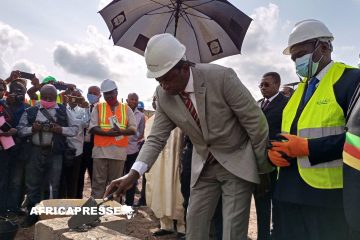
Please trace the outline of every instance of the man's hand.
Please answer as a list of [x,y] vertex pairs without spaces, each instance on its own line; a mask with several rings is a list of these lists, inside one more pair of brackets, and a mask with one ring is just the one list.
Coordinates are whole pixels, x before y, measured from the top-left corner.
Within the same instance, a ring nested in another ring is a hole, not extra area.
[[89,108],[90,107],[88,102],[84,101],[80,104],[79,103],[79,107],[84,108]]
[[35,76],[31,79],[31,84],[36,87],[39,87],[40,86],[40,82],[38,78]]
[[12,71],[10,75],[10,76],[4,81],[8,84],[19,78],[21,78],[21,76],[20,71],[16,70],[14,71]]
[[117,136],[121,136],[122,134],[120,129],[116,127],[113,128],[106,132],[108,136],[112,136],[116,137]]
[[10,128],[9,131],[5,132],[1,132],[0,135],[1,136],[12,136],[16,134],[17,133],[17,129],[15,128]]
[[282,152],[288,156],[294,158],[300,156],[307,156],[309,155],[309,151],[308,142],[306,138],[299,137],[295,135],[286,134],[282,134],[282,136],[289,140],[285,142],[272,142],[272,150],[279,151],[277,152]]
[[281,153],[278,152],[274,150],[270,149],[268,151],[268,156],[273,164],[278,167],[285,167],[290,166],[290,164],[287,160],[282,157]]
[[130,189],[133,185],[134,183],[140,176],[138,172],[132,169],[131,169],[129,173],[122,177],[114,180],[111,182],[109,186],[107,186],[105,193],[103,198],[104,198],[114,193],[114,197],[118,197],[124,195],[128,189]]
[[35,121],[32,126],[32,132],[34,133],[38,132],[42,130],[42,126],[41,123],[40,123],[36,121]]
[[56,134],[57,134],[61,135],[62,133],[62,127],[59,125],[55,123],[54,123],[50,129],[50,131]]

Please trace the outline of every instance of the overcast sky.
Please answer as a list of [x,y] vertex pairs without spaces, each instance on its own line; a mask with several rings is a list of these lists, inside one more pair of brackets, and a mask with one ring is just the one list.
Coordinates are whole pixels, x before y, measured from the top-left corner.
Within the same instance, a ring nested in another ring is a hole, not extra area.
[[[131,92],[137,92],[141,100],[145,100],[151,97],[157,85],[155,80],[146,78],[146,67],[143,57],[130,51],[114,45],[110,39],[108,30],[98,11],[110,1],[104,0],[65,0],[59,1],[37,0],[2,0],[0,11],[0,78],[6,78],[10,73],[14,69],[36,73],[40,79],[47,75],[51,75],[62,81],[74,83],[85,91],[89,85],[99,85],[103,79],[110,78],[117,81],[119,89],[119,97],[126,99],[127,94]],[[360,17],[360,0],[346,0],[342,1],[330,0],[305,0],[299,1],[279,0],[270,2],[263,0],[229,1],[253,19],[243,45],[242,54],[219,60],[215,63],[234,68],[241,80],[249,89],[256,99],[262,97],[257,86],[263,73],[270,71],[276,71],[280,73],[283,83],[287,83],[297,81],[293,63],[288,56],[282,55],[282,51],[286,46],[289,33],[296,22],[309,18],[321,20],[327,25],[335,37],[333,59],[354,66],[358,65],[360,49],[360,33],[359,29]],[[150,108],[150,104],[145,105]]]

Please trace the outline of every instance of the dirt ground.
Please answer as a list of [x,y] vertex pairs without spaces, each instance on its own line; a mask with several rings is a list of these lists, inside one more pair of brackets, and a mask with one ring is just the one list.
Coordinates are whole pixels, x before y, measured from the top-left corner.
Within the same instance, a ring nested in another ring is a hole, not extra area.
[[[134,217],[129,220],[129,224],[127,224],[126,232],[124,234],[141,239],[146,240],[165,239],[169,240],[172,239],[176,240],[176,234],[169,235],[161,237],[153,237],[152,233],[159,229],[160,224],[157,218],[155,217],[150,208],[146,207],[140,207],[136,209],[136,213]],[[250,240],[255,240],[257,235],[256,218],[256,213],[254,203],[254,201],[252,201],[250,216],[249,229],[248,235]],[[34,239],[34,227],[29,228],[20,228],[15,239],[18,240],[29,240]],[[84,198],[89,198],[91,190],[90,185],[90,181],[87,176],[85,179],[84,194],[83,192]],[[18,221],[16,222],[21,222],[22,218],[19,218],[14,220]],[[140,180],[138,186],[142,186]]]

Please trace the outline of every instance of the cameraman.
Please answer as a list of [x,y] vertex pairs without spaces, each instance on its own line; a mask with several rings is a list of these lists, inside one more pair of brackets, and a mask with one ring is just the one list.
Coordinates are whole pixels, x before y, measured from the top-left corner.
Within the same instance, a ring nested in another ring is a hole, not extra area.
[[80,91],[76,89],[77,90],[67,91],[66,99],[67,97],[68,101],[66,106],[68,110],[76,120],[79,127],[79,131],[77,135],[73,137],[68,137],[67,141],[70,147],[71,147],[77,150],[73,159],[69,159],[68,157],[64,157],[63,161],[63,167],[62,172],[60,192],[61,198],[68,198],[73,199],[77,198],[79,183],[78,179],[81,172],[80,168],[83,154],[84,138],[85,140],[84,129],[87,127],[90,120],[90,115],[88,110],[89,106],[88,104],[82,96]]
[[[76,121],[64,105],[56,103],[57,91],[53,85],[47,84],[40,89],[41,98],[39,106],[32,107],[27,109],[22,116],[18,127],[19,135],[24,137],[29,136],[32,142],[32,149],[29,162],[26,166],[26,175],[25,180],[27,191],[28,203],[27,207],[29,212],[33,206],[41,201],[41,188],[46,180],[45,185],[50,191],[50,198],[58,198],[62,164],[63,160],[63,153],[67,150],[66,137],[72,137],[77,135],[79,130]],[[36,223],[37,215],[28,215],[22,224],[24,228],[30,226]]]
[[[21,203],[23,199],[24,193],[24,183],[25,167],[28,157],[27,157],[30,150],[30,146],[26,139],[20,138],[15,130],[12,136],[15,142],[15,146],[8,150],[10,160],[7,167],[8,180],[7,199],[7,208],[8,214],[13,215],[20,215],[24,213],[21,210]],[[18,78],[10,82],[9,87],[9,93],[6,99],[6,103],[8,107],[8,111],[11,116],[11,120],[7,122],[15,129],[18,125],[21,117],[25,110],[29,105],[25,103],[26,85],[26,80]]]

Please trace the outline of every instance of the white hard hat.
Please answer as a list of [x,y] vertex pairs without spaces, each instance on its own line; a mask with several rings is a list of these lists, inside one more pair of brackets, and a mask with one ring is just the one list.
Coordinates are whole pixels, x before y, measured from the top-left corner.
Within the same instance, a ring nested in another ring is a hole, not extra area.
[[288,45],[284,51],[283,50],[283,54],[288,55],[290,55],[290,48],[295,45],[302,42],[313,39],[322,38],[327,38],[330,42],[334,39],[333,35],[326,26],[325,24],[320,21],[312,19],[307,19],[296,23],[289,37],[288,41]]
[[116,83],[112,80],[108,79],[105,79],[101,84],[101,85],[100,89],[102,93],[107,92],[117,89]]
[[154,36],[149,40],[144,54],[147,67],[148,71],[147,72],[147,78],[157,78],[162,76],[175,66],[184,56],[186,51],[186,47],[182,44],[172,35],[168,33],[160,34]]

